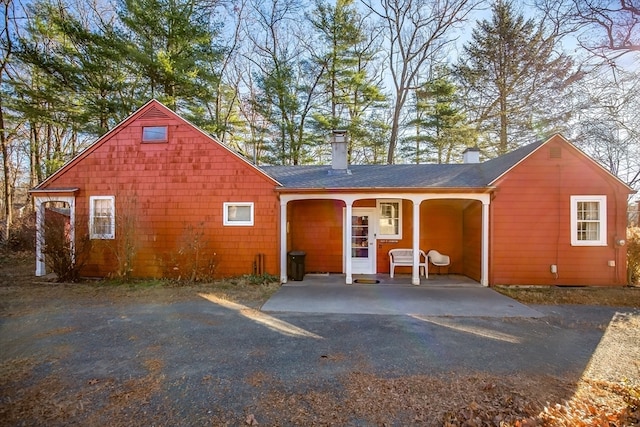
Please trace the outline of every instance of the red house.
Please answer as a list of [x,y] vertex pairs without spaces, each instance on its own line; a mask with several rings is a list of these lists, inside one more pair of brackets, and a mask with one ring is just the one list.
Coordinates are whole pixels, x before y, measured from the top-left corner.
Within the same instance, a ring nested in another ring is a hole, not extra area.
[[[71,233],[86,232],[96,242],[117,244],[128,237],[122,226],[134,220],[136,252],[130,269],[135,276],[161,276],[171,272],[173,255],[184,252],[185,241],[210,242],[206,258],[215,257],[217,276],[229,276],[257,272],[278,274],[284,284],[287,280],[287,253],[293,250],[306,251],[305,267],[308,272],[344,273],[348,285],[356,274],[390,273],[388,252],[396,247],[413,250],[408,265],[396,267],[397,272],[411,273],[411,283],[420,285],[420,251],[435,249],[449,257],[448,273],[465,275],[485,285],[531,284],[550,285],[626,285],[626,257],[625,242],[627,197],[633,190],[559,135],[482,163],[474,149],[465,151],[464,163],[443,165],[347,165],[345,133],[335,132],[332,140],[333,158],[331,166],[254,166],[156,101],[151,101],[34,189],[39,229],[36,275],[45,275],[41,241],[45,204],[51,201],[65,202],[71,210]],[[108,276],[121,263],[112,251],[99,250],[101,245],[93,245],[91,260],[83,272],[88,275]]]

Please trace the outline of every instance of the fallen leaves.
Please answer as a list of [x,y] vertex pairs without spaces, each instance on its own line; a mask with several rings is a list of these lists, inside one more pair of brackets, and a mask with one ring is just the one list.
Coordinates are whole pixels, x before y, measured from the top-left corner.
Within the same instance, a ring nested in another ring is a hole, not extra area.
[[516,374],[505,376],[451,374],[447,376],[409,376],[387,378],[364,372],[353,372],[340,378],[341,387],[328,388],[326,384],[313,384],[298,385],[308,392],[288,393],[287,386],[277,381],[253,383],[260,388],[260,398],[256,405],[251,407],[251,418],[245,418],[245,425],[257,425],[258,416],[264,425],[412,425],[459,427],[511,426],[516,427],[596,426],[615,427],[638,425],[639,392],[628,387],[602,383],[581,382],[574,384],[565,378]]
[[545,407],[539,416],[545,425],[563,427],[592,427],[631,426],[640,425],[640,389],[623,384],[618,384],[599,381],[586,380],[579,383],[574,395],[560,403],[551,404]]
[[245,424],[249,426],[255,426],[259,425],[259,424],[255,418],[256,417],[252,414],[249,414],[245,419]]
[[[255,400],[244,405],[244,415],[235,413],[230,408],[216,407],[208,408],[211,415],[199,414],[200,418],[216,425],[323,425],[408,425],[462,427],[498,426],[503,427],[616,427],[640,425],[640,390],[627,384],[585,380],[575,383],[566,378],[518,374],[500,376],[481,374],[418,375],[412,376],[384,377],[364,370],[345,374],[332,381],[319,382],[311,378],[294,383],[286,382],[262,372],[251,373],[243,381],[255,389]],[[53,374],[34,382],[31,373],[38,369],[38,361],[17,360],[9,366],[0,367],[4,375],[0,380],[3,398],[0,402],[0,425],[15,425],[21,422],[37,425],[57,425],[82,423],[99,424],[107,420],[114,426],[155,424],[170,425],[172,419],[159,417],[160,408],[169,413],[180,410],[179,402],[163,398],[163,361],[151,358],[142,362],[148,369],[148,376],[121,381],[110,378],[91,378],[78,389],[66,384],[63,378]]]

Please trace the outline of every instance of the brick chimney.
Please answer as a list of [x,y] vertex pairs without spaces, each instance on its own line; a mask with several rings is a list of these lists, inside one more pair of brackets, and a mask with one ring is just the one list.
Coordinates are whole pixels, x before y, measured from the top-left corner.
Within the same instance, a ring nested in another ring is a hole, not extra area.
[[480,163],[480,149],[477,147],[468,147],[463,153],[463,163],[465,164],[469,164]]
[[344,130],[333,130],[331,139],[332,149],[332,167],[328,174],[351,174],[350,170],[348,169],[347,152],[347,132]]

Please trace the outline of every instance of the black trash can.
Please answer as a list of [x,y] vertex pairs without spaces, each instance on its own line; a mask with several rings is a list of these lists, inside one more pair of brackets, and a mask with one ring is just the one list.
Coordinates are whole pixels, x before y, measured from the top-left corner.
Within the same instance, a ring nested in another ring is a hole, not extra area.
[[293,280],[298,281],[302,281],[304,277],[305,273],[305,261],[306,253],[303,251],[290,251],[288,254],[288,276]]

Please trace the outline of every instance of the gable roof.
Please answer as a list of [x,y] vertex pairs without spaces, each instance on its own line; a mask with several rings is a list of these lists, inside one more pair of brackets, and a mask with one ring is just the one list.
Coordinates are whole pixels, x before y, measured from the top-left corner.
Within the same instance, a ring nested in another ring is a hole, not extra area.
[[156,99],[151,99],[141,107],[134,112],[66,163],[59,169],[40,183],[30,191],[35,192],[45,189],[48,184],[67,171],[74,165],[89,155],[113,136],[137,119],[146,117],[145,115],[152,117],[160,117],[168,115],[180,121],[189,126],[198,132],[209,141],[215,143],[221,148],[241,161],[261,175],[276,185],[280,184],[261,169],[236,152],[219,142],[213,137],[172,110],[167,107]]
[[631,193],[636,193],[633,189],[558,133],[549,138],[532,143],[493,159],[481,163],[471,164],[417,164],[395,165],[349,165],[350,174],[342,173],[331,174],[332,166],[262,166],[261,168],[281,184],[283,189],[299,189],[303,190],[318,189],[325,190],[336,189],[397,189],[401,188],[458,189],[486,189],[494,187],[499,179],[539,149],[557,137],[569,147],[579,153],[588,161],[595,165],[610,178],[623,186]]
[[[575,145],[562,136],[559,132],[546,140],[540,141],[520,148],[512,152],[491,160],[485,163],[494,162],[502,166],[494,169],[498,170],[505,167],[510,163],[512,164],[499,174],[488,184],[492,185],[512,169],[522,162],[536,151],[554,139],[559,140],[563,145],[579,154],[584,159],[605,174],[606,177],[612,179],[618,184],[624,187],[631,194],[637,192],[614,174],[608,170],[598,162]],[[519,161],[511,162],[519,156]],[[513,154],[514,159],[510,158]]]
[[394,165],[349,165],[350,174],[342,173],[331,174],[332,166],[262,166],[261,168],[288,189],[343,189],[352,188],[356,189],[375,188],[381,189],[408,188],[437,188],[448,189],[459,188],[478,189],[490,187],[490,184],[544,143],[536,142],[494,159],[482,163],[466,164],[416,164]]
[[331,173],[332,166],[263,166],[262,168],[286,188],[315,189],[368,188],[406,188],[439,187],[451,188],[456,187],[482,187],[482,175],[479,164],[450,165],[440,164],[425,164],[421,165],[349,165],[349,173]]

